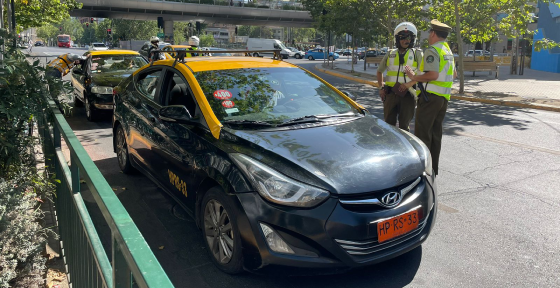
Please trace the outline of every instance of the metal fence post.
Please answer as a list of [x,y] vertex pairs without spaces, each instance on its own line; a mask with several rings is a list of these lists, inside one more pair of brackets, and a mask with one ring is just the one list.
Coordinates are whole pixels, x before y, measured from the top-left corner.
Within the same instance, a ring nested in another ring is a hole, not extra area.
[[132,276],[131,271],[128,266],[126,262],[125,258],[121,250],[121,248],[118,242],[115,238],[114,233],[112,233],[112,255],[113,277],[113,288],[132,288]]

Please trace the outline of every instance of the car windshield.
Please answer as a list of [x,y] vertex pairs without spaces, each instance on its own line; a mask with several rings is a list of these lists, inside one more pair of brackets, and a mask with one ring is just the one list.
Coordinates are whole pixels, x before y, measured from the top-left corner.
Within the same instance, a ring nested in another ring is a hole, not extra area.
[[91,65],[91,69],[92,73],[101,73],[125,71],[134,71],[143,66],[147,63],[142,56],[138,55],[96,55],[92,56]]
[[68,42],[70,41],[70,37],[68,36],[58,36],[58,41],[61,42]]
[[318,115],[322,117],[335,116],[342,114],[353,115],[361,113],[334,90],[307,72],[298,68],[245,68],[239,69],[204,71],[194,73],[217,118],[222,122],[233,121],[255,121],[273,124],[280,124],[293,119]]
[[101,43],[93,43],[93,45],[92,43],[93,47],[106,47],[105,44]]

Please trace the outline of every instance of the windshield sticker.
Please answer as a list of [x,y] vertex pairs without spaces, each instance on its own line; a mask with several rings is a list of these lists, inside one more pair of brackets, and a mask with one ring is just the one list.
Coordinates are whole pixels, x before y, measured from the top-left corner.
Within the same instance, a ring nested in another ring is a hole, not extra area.
[[232,98],[232,94],[230,91],[226,90],[218,90],[213,93],[214,98],[221,100],[226,100]]
[[229,114],[235,113],[239,112],[238,108],[232,108],[230,109],[225,109],[225,112]]
[[232,108],[236,105],[235,104],[234,102],[230,100],[227,100],[222,102],[222,106],[226,108]]

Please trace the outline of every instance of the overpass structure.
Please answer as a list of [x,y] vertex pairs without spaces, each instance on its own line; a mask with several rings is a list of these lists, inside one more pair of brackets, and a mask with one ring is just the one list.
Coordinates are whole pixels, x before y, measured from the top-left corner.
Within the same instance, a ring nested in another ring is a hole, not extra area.
[[165,1],[131,0],[77,0],[83,4],[82,9],[77,9],[70,12],[70,16],[81,17],[89,17],[138,20],[155,20],[161,16],[165,22],[164,31],[167,35],[173,21],[200,21],[206,23],[215,23],[240,25],[270,26],[307,28],[312,26],[313,21],[309,12],[304,10],[303,6],[296,0],[187,0]]

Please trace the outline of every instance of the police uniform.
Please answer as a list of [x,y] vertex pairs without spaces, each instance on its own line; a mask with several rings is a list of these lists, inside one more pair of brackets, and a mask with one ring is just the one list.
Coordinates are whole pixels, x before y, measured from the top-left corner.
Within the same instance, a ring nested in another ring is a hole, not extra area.
[[[418,68],[423,58],[422,50],[412,48],[406,50],[405,54],[400,54],[398,49],[393,49],[386,54],[380,63],[377,71],[382,73],[387,69],[387,75],[384,80],[386,86],[393,88],[396,82],[403,83],[410,81],[404,72],[404,67],[408,66],[414,69]],[[408,93],[404,96],[398,96],[392,90],[387,93],[383,103],[384,111],[384,121],[389,124],[396,126],[398,117],[399,128],[404,130],[409,131],[409,124],[414,116],[415,104],[415,97],[419,92],[415,95]]]
[[[198,53],[186,53],[186,57],[195,57],[199,55]],[[188,48],[188,50],[193,51],[197,51],[200,49],[196,46],[192,46]]]
[[[415,135],[424,142],[429,149],[432,157],[432,164],[435,174],[438,175],[438,168],[442,137],[443,123],[451,93],[455,68],[453,54],[447,42],[443,40],[433,44],[424,53],[424,59],[420,66],[420,71],[426,72],[433,71],[438,72],[438,79],[423,84],[425,88],[428,101],[421,97],[418,99],[415,122]],[[431,20],[431,29],[436,31],[451,32],[451,27],[436,20]]]

